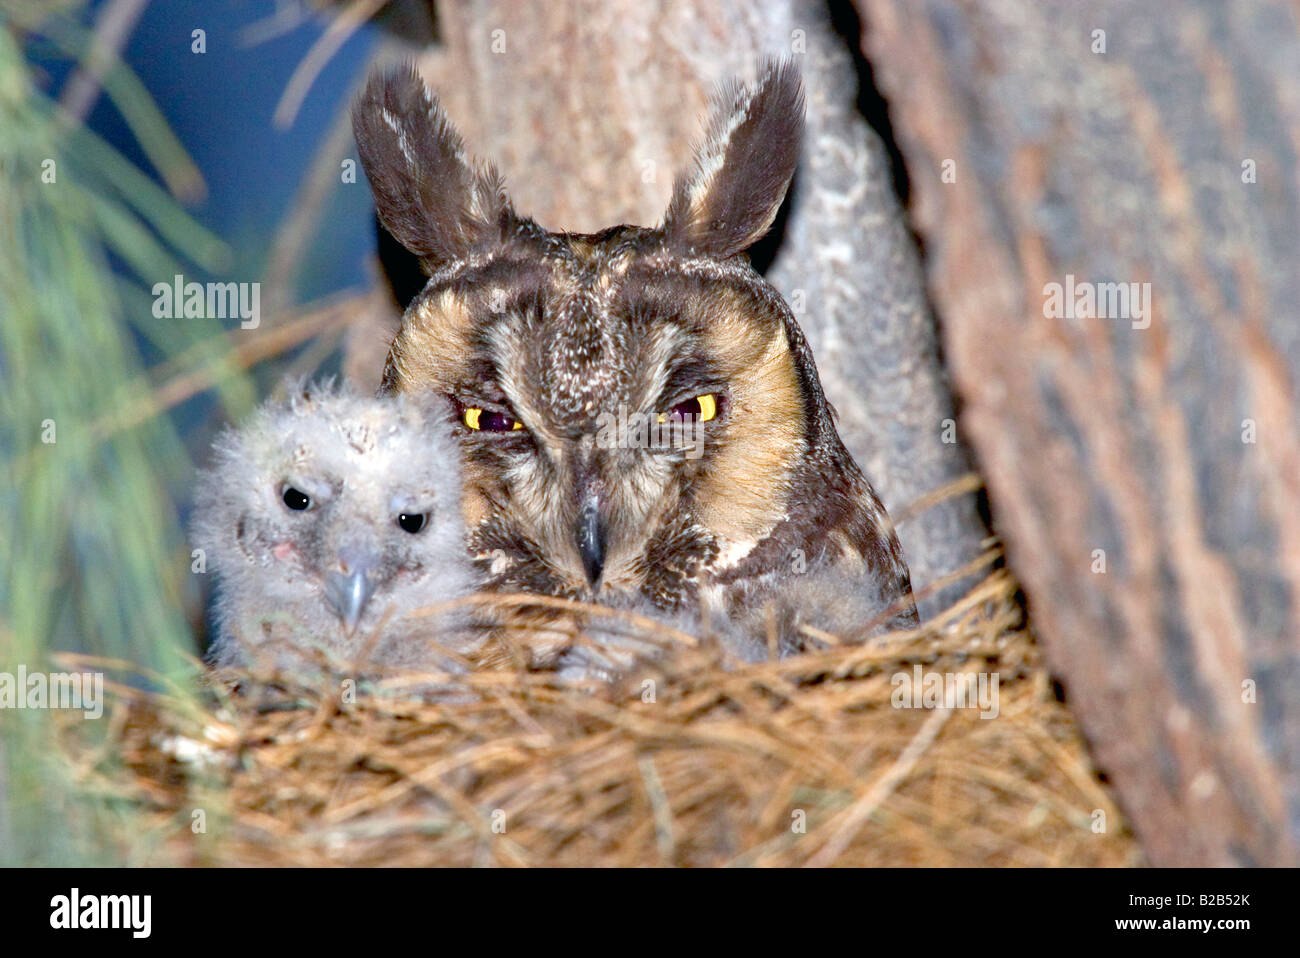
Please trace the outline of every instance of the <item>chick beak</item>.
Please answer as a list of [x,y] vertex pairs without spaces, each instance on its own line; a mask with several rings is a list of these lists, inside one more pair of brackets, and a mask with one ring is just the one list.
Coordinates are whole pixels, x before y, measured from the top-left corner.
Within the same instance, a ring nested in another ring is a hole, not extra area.
[[605,520],[600,508],[600,498],[597,490],[591,490],[581,499],[577,527],[577,541],[579,553],[588,582],[594,589],[598,584],[604,567],[606,552],[606,529]]
[[347,635],[351,636],[355,631],[369,601],[373,595],[377,584],[370,563],[345,565],[345,571],[334,571],[326,574],[325,595],[327,602],[340,619]]

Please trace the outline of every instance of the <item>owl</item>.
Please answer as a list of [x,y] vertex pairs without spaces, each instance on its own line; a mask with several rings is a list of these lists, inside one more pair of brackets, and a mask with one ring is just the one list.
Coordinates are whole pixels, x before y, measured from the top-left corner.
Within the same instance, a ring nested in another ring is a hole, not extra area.
[[351,668],[354,663],[409,668],[455,668],[456,654],[471,651],[478,641],[473,624],[452,610],[432,615],[411,614],[469,593],[477,579],[467,551],[461,511],[460,449],[449,433],[442,408],[414,397],[366,398],[327,383],[293,389],[287,401],[263,405],[241,429],[227,431],[215,444],[215,462],[198,480],[195,499],[194,538],[217,578],[219,634],[209,655],[216,665],[263,665],[298,672],[318,663]]
[[[496,171],[467,157],[461,138],[412,67],[375,74],[353,107],[354,134],[382,224],[421,263],[428,282],[406,311],[385,363],[383,392],[442,397],[464,452],[463,512],[471,549],[492,590],[529,592],[747,622],[785,595],[815,594],[789,586],[801,577],[828,574],[886,602],[888,628],[916,623],[907,564],[885,508],[840,440],[810,349],[788,304],[751,266],[746,252],[772,225],[796,167],[804,121],[800,78],[790,63],[768,62],[755,83],[723,86],[692,168],[678,178],[659,226],[617,225],[593,234],[552,233],[514,210]],[[778,610],[780,621],[815,624],[818,609]],[[783,650],[798,648],[797,630],[783,637]]]

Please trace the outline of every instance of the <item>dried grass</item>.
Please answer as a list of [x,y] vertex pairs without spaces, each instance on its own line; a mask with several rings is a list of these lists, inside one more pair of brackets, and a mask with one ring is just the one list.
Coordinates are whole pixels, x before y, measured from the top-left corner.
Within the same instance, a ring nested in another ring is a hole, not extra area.
[[[461,694],[439,700],[362,687],[353,704],[332,689],[293,688],[230,674],[214,677],[200,710],[178,698],[114,686],[109,740],[93,752],[70,721],[62,738],[85,787],[133,803],[150,832],[127,839],[156,863],[219,865],[749,865],[770,866],[1029,865],[1115,866],[1138,864],[1137,848],[1091,765],[1078,730],[1057,697],[1022,615],[1013,578],[999,568],[947,612],[916,632],[742,668],[724,664],[710,642],[685,643],[664,632],[664,654],[616,685],[582,688],[563,684],[554,674],[503,667],[460,677]],[[1000,682],[999,717],[982,720],[974,709],[894,709],[891,677],[920,663],[927,672],[997,672]],[[206,833],[195,834],[196,809],[204,812]],[[1105,831],[1092,828],[1104,813]]]

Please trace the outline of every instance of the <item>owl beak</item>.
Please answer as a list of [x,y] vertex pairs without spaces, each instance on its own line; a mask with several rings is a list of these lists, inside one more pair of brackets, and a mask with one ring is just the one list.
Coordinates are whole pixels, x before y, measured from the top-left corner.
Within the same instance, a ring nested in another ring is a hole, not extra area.
[[331,572],[326,575],[325,594],[326,600],[340,619],[349,637],[354,633],[367,605],[375,590],[376,583],[371,574],[371,569],[366,566],[353,566],[346,572]]
[[584,497],[580,508],[577,529],[578,550],[582,561],[585,574],[590,585],[594,588],[600,579],[605,561],[606,549],[606,530],[604,517],[600,509],[599,494],[591,492]]

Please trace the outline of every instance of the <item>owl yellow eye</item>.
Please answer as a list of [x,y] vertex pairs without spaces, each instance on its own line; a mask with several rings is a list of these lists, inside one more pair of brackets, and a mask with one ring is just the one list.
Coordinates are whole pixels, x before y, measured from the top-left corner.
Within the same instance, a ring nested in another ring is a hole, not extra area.
[[716,418],[718,409],[717,398],[715,394],[704,394],[689,400],[675,405],[667,412],[658,414],[658,422],[666,422],[670,419],[683,420],[689,418],[703,422],[707,422]]
[[465,407],[462,418],[464,423],[470,430],[481,431],[497,432],[523,430],[522,423],[503,413],[485,410],[480,407]]

